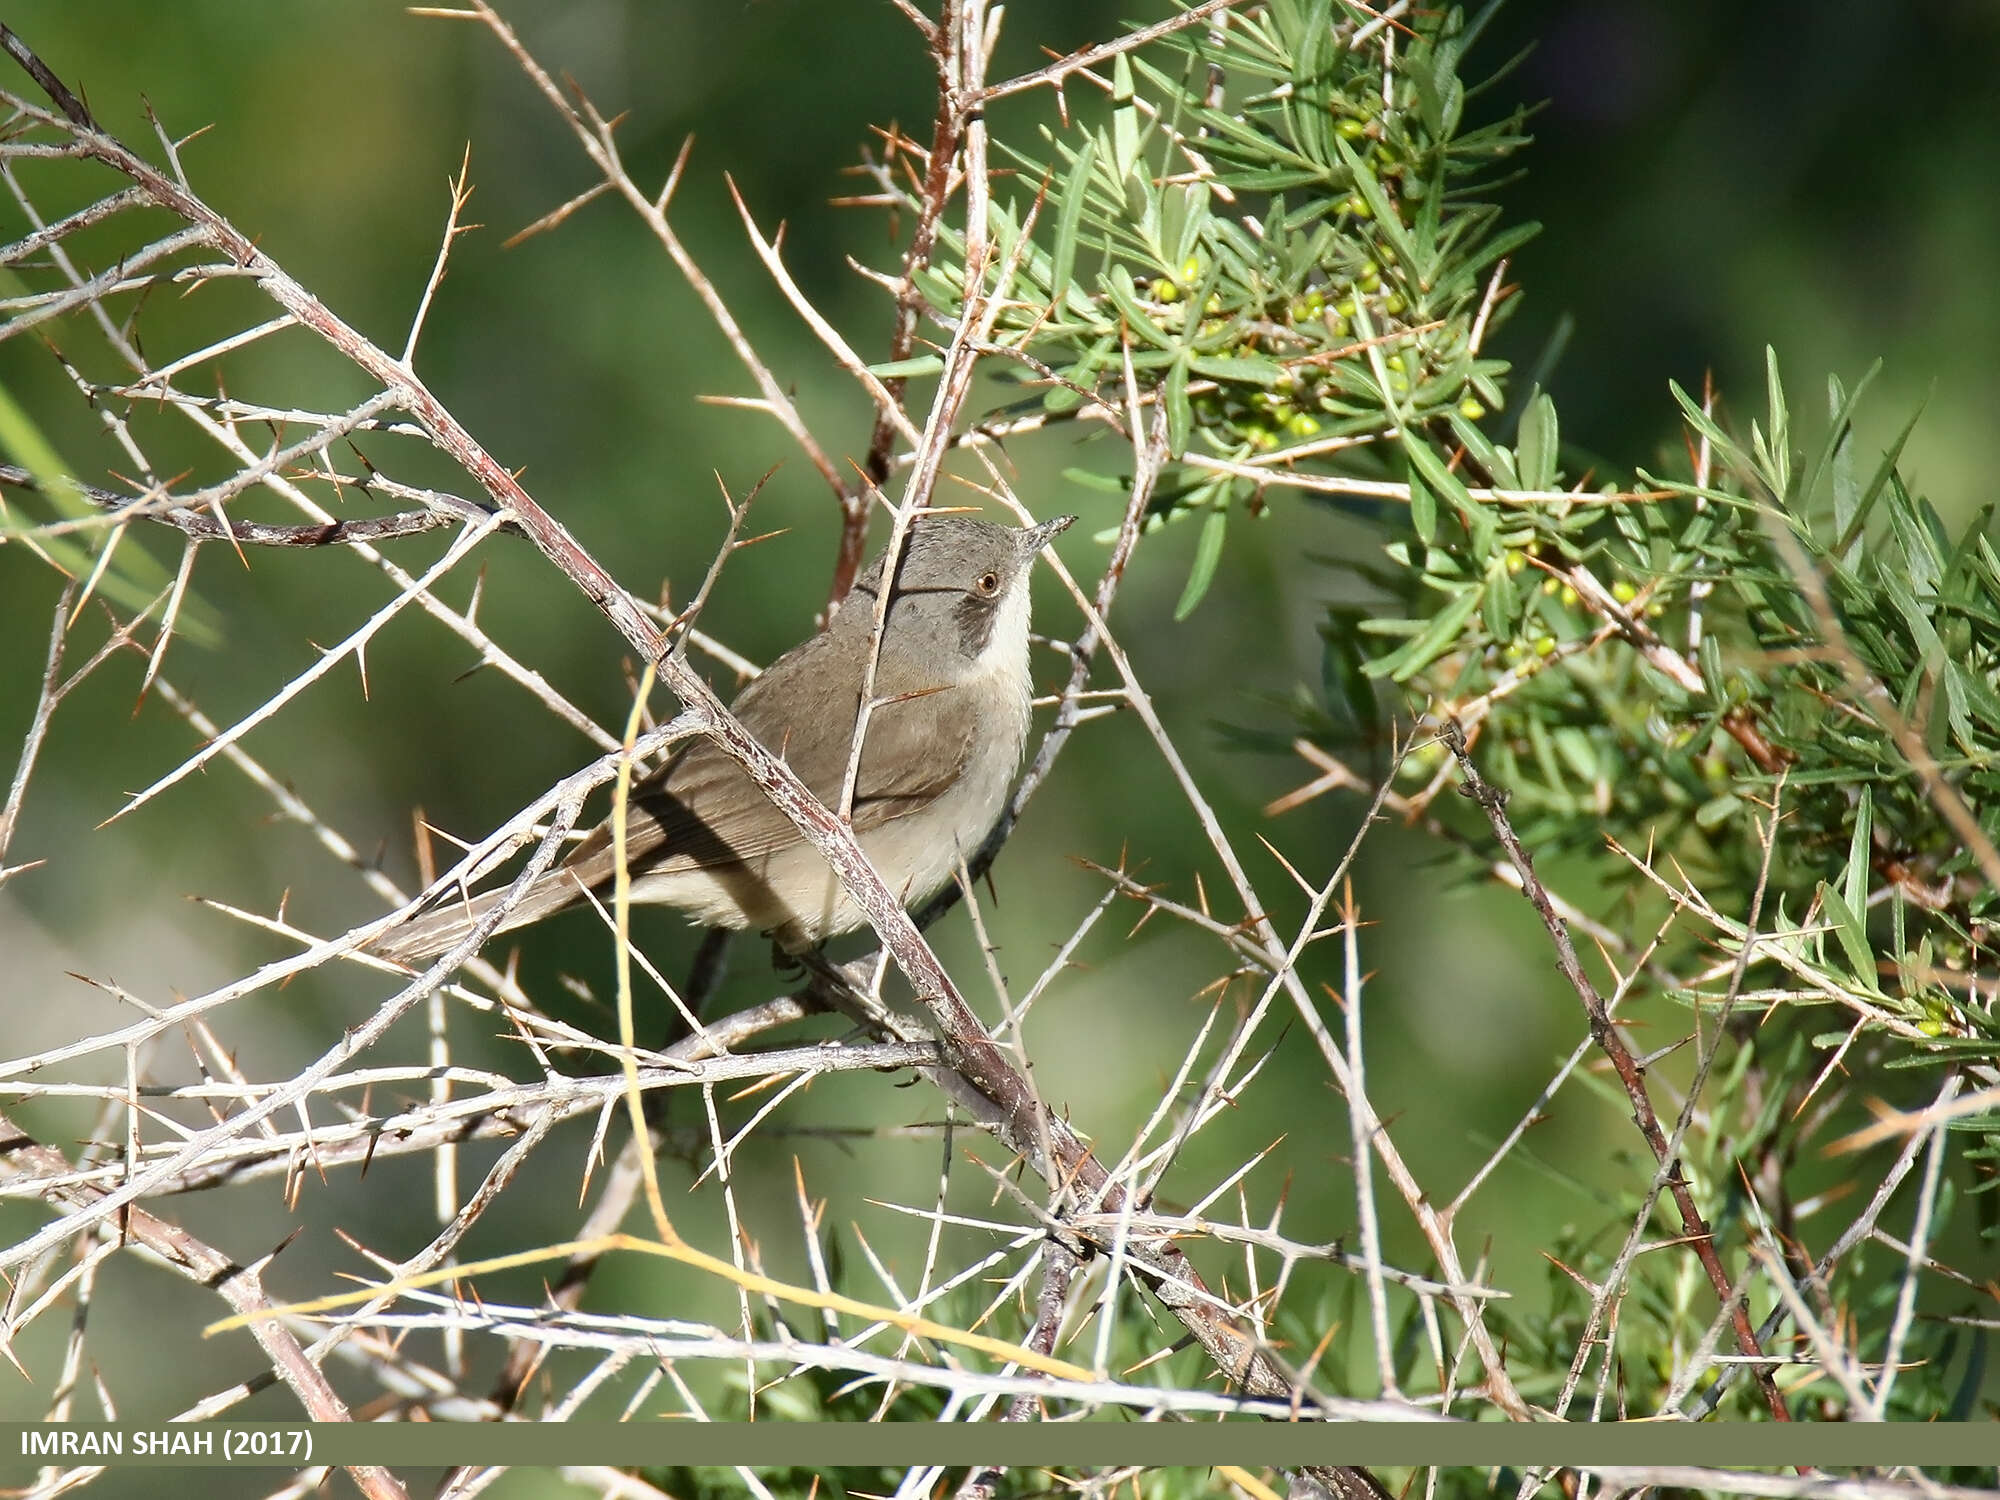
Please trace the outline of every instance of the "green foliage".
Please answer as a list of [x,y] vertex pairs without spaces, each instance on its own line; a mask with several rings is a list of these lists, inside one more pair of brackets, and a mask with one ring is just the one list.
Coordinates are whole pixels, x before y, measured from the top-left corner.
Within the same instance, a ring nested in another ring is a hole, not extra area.
[[[1740,950],[1756,892],[1763,940],[1738,995],[1726,960],[1697,983],[1634,977],[1634,992],[1713,1014],[1735,999],[1703,1129],[1688,1133],[1685,1163],[1741,1258],[1757,1212],[1738,1180],[1745,1159],[1787,1165],[1805,1150],[1831,1056],[1893,1082],[1895,1069],[2000,1064],[1994,944],[2000,823],[2000,567],[1989,506],[1954,532],[1897,472],[1908,425],[1879,459],[1855,453],[1855,392],[1829,381],[1825,429],[1809,442],[1771,358],[1762,414],[1741,438],[1727,417],[1676,388],[1686,451],[1621,487],[1568,461],[1555,403],[1531,389],[1506,440],[1481,420],[1507,404],[1506,367],[1480,348],[1512,303],[1493,294],[1495,264],[1529,236],[1488,201],[1499,165],[1524,142],[1520,117],[1468,127],[1463,57],[1484,23],[1455,9],[1412,13],[1387,51],[1366,13],[1325,0],[1275,0],[1115,62],[1108,121],[1044,133],[1044,151],[1013,153],[1040,202],[994,204],[995,263],[1013,267],[999,333],[1038,395],[1011,414],[1070,420],[1139,396],[1163,409],[1171,464],[1152,498],[1149,525],[1200,512],[1202,531],[1175,615],[1186,618],[1209,587],[1233,512],[1265,513],[1268,493],[1342,477],[1409,501],[1375,556],[1332,561],[1351,586],[1327,616],[1322,681],[1298,703],[1298,728],[1338,756],[1378,744],[1388,717],[1451,713],[1464,720],[1527,848],[1581,874],[1585,905],[1617,897],[1627,918],[1666,889],[1682,914],[1659,951],[1669,959]],[[1619,1327],[1620,1401],[1642,1412],[1713,1308],[1693,1261],[1655,1258],[1634,1268]],[[1924,1363],[1897,1383],[1896,1410],[1910,1416],[1971,1408],[1985,1378],[1984,1344],[1930,1323],[1901,1347]],[[1590,1296],[1560,1271],[1546,1321],[1498,1311],[1530,1400],[1554,1400],[1591,1308]],[[1985,1239],[2000,1237],[2000,1114],[1987,1110],[1951,1130]],[[1859,1252],[1838,1266],[1831,1295],[1865,1324],[1855,1352],[1882,1357],[1898,1278]],[[1636,1192],[1593,1209],[1552,1251],[1593,1282],[1609,1273],[1640,1201]],[[965,290],[961,248],[925,290],[948,316]],[[1443,751],[1429,744],[1402,762],[1410,791],[1435,785]],[[1740,1417],[1763,1410],[1748,1381],[1738,1381],[1722,1409]],[[1443,811],[1473,850],[1488,846],[1467,813]],[[1656,1233],[1678,1233],[1672,1211],[1653,1204]],[[1633,1157],[1631,1181],[1648,1181],[1654,1163]],[[1942,1193],[1933,1229],[1961,1207]]]
[[[1504,508],[1480,501],[1424,444],[1412,446],[1412,472],[1451,503],[1434,535],[1387,542],[1388,564],[1355,569],[1389,600],[1364,618],[1347,609],[1328,619],[1329,664],[1359,657],[1361,676],[1398,685],[1412,708],[1449,709],[1476,721],[1490,776],[1509,789],[1515,826],[1532,849],[1596,854],[1608,838],[1674,858],[1700,886],[1748,895],[1762,865],[1758,811],[1779,796],[1787,818],[1769,880],[1774,909],[1801,915],[1794,930],[1834,984],[1935,1037],[1940,1054],[1957,1039],[1990,1058],[2000,1033],[1985,1007],[1960,1003],[1940,972],[1969,973],[1987,961],[1997,896],[1973,849],[1940,811],[1940,797],[1961,800],[1990,842],[2000,836],[2000,570],[1988,506],[1955,536],[1894,470],[1894,447],[1864,484],[1853,477],[1853,399],[1833,383],[1829,431],[1812,463],[1789,446],[1793,426],[1773,364],[1769,413],[1744,444],[1680,392],[1694,439],[1711,453],[1707,483],[1684,471],[1642,476],[1650,495]],[[1511,452],[1458,423],[1463,463],[1503,488],[1545,489],[1558,482],[1555,416],[1545,397],[1534,397]],[[1606,880],[1640,882],[1637,866],[1606,855]],[[1350,673],[1339,678],[1349,699],[1372,693]],[[1421,757],[1405,768],[1414,780],[1430,773]]]
[[[1000,144],[1040,193],[1031,242],[1022,245],[1030,206],[995,199],[991,228],[1001,265],[1020,247],[998,338],[1023,358],[1017,376],[1040,390],[1029,406],[1058,421],[1125,401],[1127,360],[1141,394],[1164,405],[1171,457],[1196,460],[1169,473],[1152,499],[1151,524],[1203,512],[1195,564],[1176,612],[1184,618],[1207,591],[1233,509],[1263,512],[1257,465],[1313,444],[1318,452],[1502,405],[1504,363],[1478,354],[1475,330],[1495,263],[1535,233],[1532,225],[1499,228],[1499,208],[1483,200],[1494,167],[1524,142],[1518,119],[1466,129],[1461,56],[1481,27],[1456,9],[1414,13],[1398,24],[1390,51],[1366,11],[1325,0],[1279,0],[1174,33],[1154,54],[1116,57],[1109,121],[1045,133],[1039,154]],[[964,292],[963,243],[946,238],[947,255],[920,282],[940,314],[955,316]]]

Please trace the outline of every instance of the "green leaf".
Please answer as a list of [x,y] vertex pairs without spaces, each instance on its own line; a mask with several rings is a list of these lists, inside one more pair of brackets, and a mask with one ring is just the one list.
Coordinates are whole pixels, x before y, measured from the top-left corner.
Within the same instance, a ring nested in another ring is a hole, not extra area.
[[1406,682],[1456,644],[1464,627],[1479,608],[1483,590],[1469,585],[1429,622],[1419,634],[1393,653],[1370,663],[1366,669],[1372,677],[1386,675],[1398,683]]
[[1488,634],[1495,640],[1508,640],[1515,636],[1521,609],[1519,590],[1515,578],[1509,573],[1504,554],[1496,556],[1487,569],[1485,578],[1486,596],[1483,617]]
[[1205,378],[1228,383],[1252,384],[1262,387],[1273,387],[1284,377],[1285,369],[1278,361],[1265,356],[1241,355],[1223,357],[1195,355],[1190,360],[1192,372]]
[[1869,873],[1871,868],[1872,808],[1872,789],[1864,784],[1856,810],[1854,826],[1843,885],[1843,898],[1851,910],[1864,910],[1867,902]]
[[1447,414],[1454,436],[1478,466],[1493,475],[1499,487],[1509,489],[1525,488],[1520,479],[1513,454],[1497,444],[1473,421],[1454,409]]
[[1947,664],[1949,673],[1956,679],[1957,688],[1963,695],[1968,709],[1982,720],[1993,734],[2000,735],[2000,696],[1981,674],[1967,669],[1958,662],[1954,661]]
[[1155,348],[1166,351],[1177,351],[1178,346],[1153,320],[1153,316],[1137,300],[1130,289],[1133,279],[1123,265],[1116,265],[1099,279],[1100,284],[1123,314],[1132,333]]
[[1079,467],[1069,467],[1062,471],[1062,478],[1080,487],[1104,493],[1122,496],[1128,492],[1128,483],[1126,479]]
[[1435,538],[1437,517],[1436,500],[1431,490],[1424,484],[1417,466],[1412,462],[1408,469],[1408,480],[1410,487],[1410,511],[1411,523],[1416,535],[1428,546]]
[[1428,247],[1419,247],[1402,221],[1396,206],[1383,189],[1363,158],[1336,135],[1333,142],[1343,167],[1351,174],[1356,191],[1369,206],[1374,226],[1396,251],[1400,261],[1422,273],[1429,268]]
[[1937,519],[1927,506],[1911,497],[1893,472],[1889,476],[1890,507],[1889,514],[1891,525],[1904,556],[1903,578],[1915,594],[1934,595],[1945,564]]
[[1114,59],[1113,114],[1112,137],[1113,159],[1118,177],[1123,181],[1131,176],[1138,161],[1140,142],[1138,109],[1133,105],[1134,87],[1129,57],[1122,52]]
[[1170,457],[1178,458],[1186,451],[1193,419],[1187,391],[1189,372],[1189,355],[1183,350],[1170,366],[1162,392],[1167,416]]
[[1845,524],[1840,526],[1838,537],[1830,550],[1836,556],[1844,554],[1859,536],[1871,510],[1892,479],[1897,461],[1923,412],[1925,403],[1920,402],[1884,455],[1868,484],[1860,493]]
[[1221,554],[1227,526],[1227,511],[1218,505],[1211,508],[1203,526],[1189,577],[1174,611],[1174,619],[1178,622],[1186,619],[1199,604],[1210,586]]
[[1818,888],[1823,907],[1832,922],[1834,931],[1850,970],[1850,977],[1871,993],[1876,990],[1874,955],[1869,945],[1863,920],[1832,886],[1822,880]]
[[868,365],[868,372],[885,379],[931,376],[941,374],[944,367],[943,359],[935,353]]
[[1682,410],[1685,419],[1697,435],[1709,443],[1721,469],[1747,469],[1749,465],[1740,447],[1725,429],[1710,416],[1692,396],[1676,382],[1669,381],[1669,390]]
[[1516,450],[1521,488],[1533,491],[1546,491],[1556,487],[1558,472],[1559,431],[1556,409],[1548,394],[1536,391],[1523,411]]
[[1051,300],[1060,307],[1066,297],[1073,275],[1079,229],[1096,160],[1097,136],[1087,136],[1082,149],[1071,164],[1060,201],[1054,246],[1052,251]]
[[1790,496],[1791,463],[1789,445],[1789,417],[1774,348],[1766,346],[1768,416],[1770,425],[1769,452],[1772,488],[1777,496],[1784,498]]
[[1735,794],[1725,792],[1705,803],[1695,812],[1695,823],[1705,832],[1712,832],[1726,824],[1743,806],[1741,799]]
[[1462,482],[1437,455],[1427,441],[1404,430],[1400,440],[1412,466],[1440,497],[1450,502],[1468,530],[1474,561],[1483,566],[1494,549],[1497,527],[1491,511],[1473,499]]

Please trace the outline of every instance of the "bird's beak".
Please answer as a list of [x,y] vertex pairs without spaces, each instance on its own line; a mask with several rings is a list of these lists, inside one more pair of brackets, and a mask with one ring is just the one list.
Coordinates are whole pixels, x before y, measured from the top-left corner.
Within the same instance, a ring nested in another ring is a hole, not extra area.
[[1072,514],[1057,517],[1024,531],[1023,535],[1029,556],[1034,555],[1077,520]]

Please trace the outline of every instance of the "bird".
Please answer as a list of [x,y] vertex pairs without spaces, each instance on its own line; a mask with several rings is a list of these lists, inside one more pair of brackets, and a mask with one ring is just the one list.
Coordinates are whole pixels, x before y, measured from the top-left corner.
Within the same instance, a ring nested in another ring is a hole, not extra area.
[[[948,882],[1000,818],[1025,746],[1031,708],[1029,573],[1042,548],[1076,519],[1069,515],[1021,529],[963,514],[925,513],[909,521],[889,591],[863,744],[852,794],[852,830],[875,869],[906,906],[921,902]],[[677,907],[700,927],[767,931],[785,954],[800,955],[868,921],[821,855],[722,749],[705,737],[693,739],[629,793],[626,842],[631,901]],[[739,693],[731,710],[751,736],[787,764],[816,798],[837,812],[845,789],[890,549],[872,558],[824,629],[780,656]],[[495,933],[524,927],[611,887],[616,867],[610,820],[585,836],[560,866],[535,880],[502,919]],[[506,893],[497,891],[454,901],[389,929],[367,946],[381,958],[407,965],[425,963],[459,944]]]

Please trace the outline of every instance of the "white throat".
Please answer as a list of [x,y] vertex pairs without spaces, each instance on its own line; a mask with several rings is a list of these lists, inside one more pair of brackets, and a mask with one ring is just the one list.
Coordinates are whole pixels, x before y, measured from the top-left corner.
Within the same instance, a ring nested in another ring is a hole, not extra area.
[[974,678],[999,678],[1016,687],[1024,708],[1033,694],[1029,667],[1030,587],[1026,570],[1014,581],[1000,602],[990,635],[967,675]]

